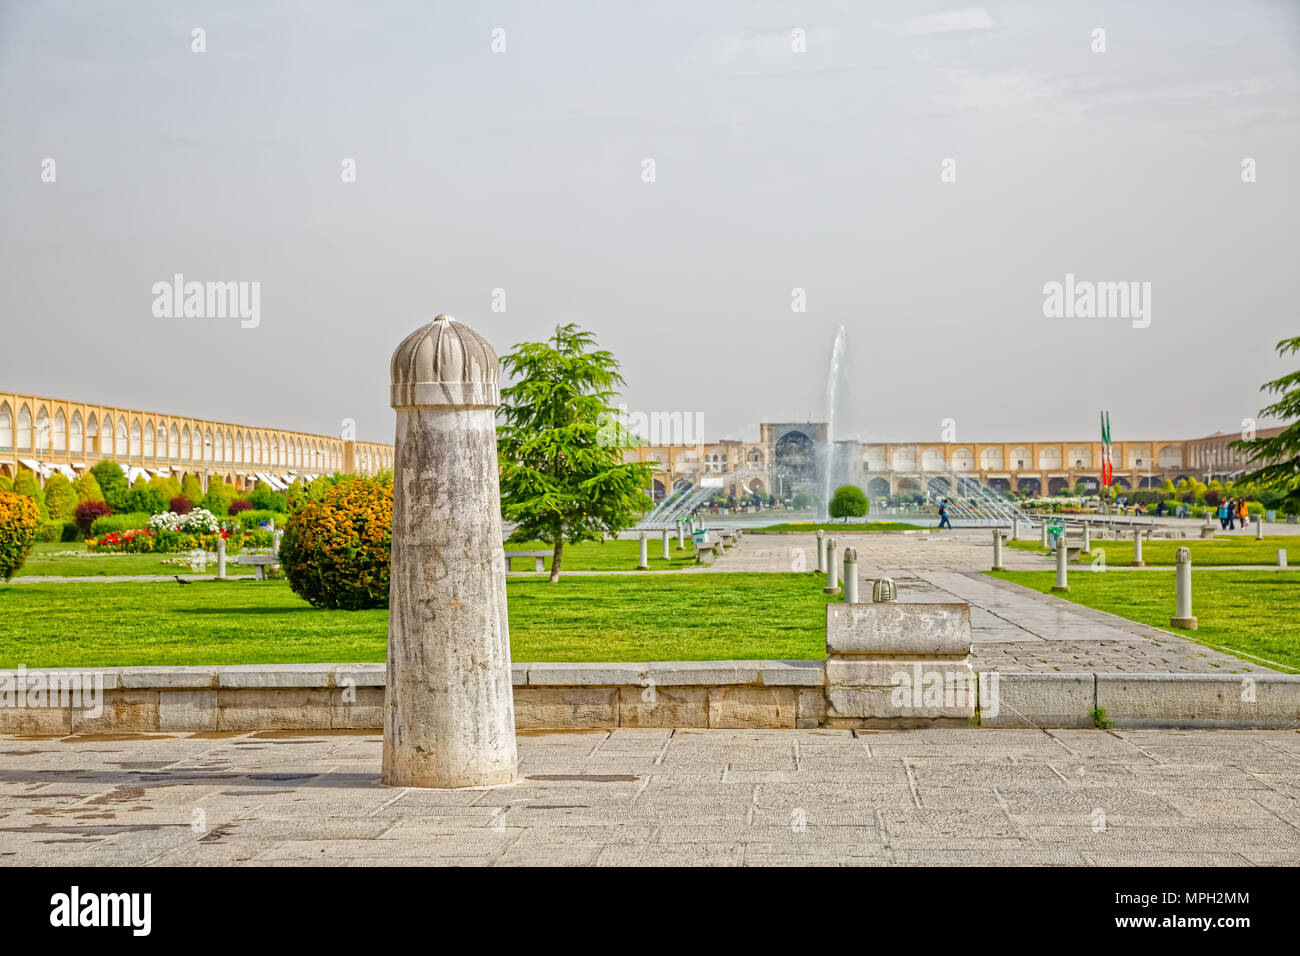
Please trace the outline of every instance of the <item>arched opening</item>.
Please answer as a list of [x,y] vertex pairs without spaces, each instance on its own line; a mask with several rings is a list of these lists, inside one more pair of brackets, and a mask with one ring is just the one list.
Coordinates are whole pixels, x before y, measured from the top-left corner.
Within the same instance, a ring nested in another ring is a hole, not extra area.
[[1023,492],[1028,492],[1036,495],[1041,493],[1041,483],[1037,477],[1020,477],[1017,482],[1017,490]]
[[882,477],[872,477],[867,484],[867,491],[868,497],[874,499],[887,498],[890,493],[890,485],[888,480]]
[[1050,478],[1048,484],[1048,489],[1049,495],[1061,495],[1067,493],[1070,489],[1069,481],[1065,478],[1060,476]]
[[14,438],[13,429],[13,418],[11,408],[7,402],[0,402],[0,451],[12,451]]

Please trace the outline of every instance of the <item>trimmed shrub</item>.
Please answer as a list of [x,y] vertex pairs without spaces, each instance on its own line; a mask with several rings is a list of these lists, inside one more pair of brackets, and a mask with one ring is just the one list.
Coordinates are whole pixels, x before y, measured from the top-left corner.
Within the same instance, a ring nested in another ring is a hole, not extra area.
[[315,607],[352,610],[387,606],[391,559],[392,479],[351,478],[329,489],[319,500],[303,504],[287,521],[279,557],[292,590]]
[[252,503],[246,499],[238,499],[231,502],[227,510],[228,516],[235,516],[242,512],[247,511],[252,509]]
[[264,482],[259,480],[249,497],[252,507],[257,510],[277,512],[284,512],[286,508],[286,500],[284,495],[276,491]]
[[43,517],[45,513],[44,494],[33,472],[27,469],[20,469],[14,481],[13,493],[20,494],[33,499],[38,509],[38,513]]
[[93,473],[87,472],[77,478],[73,485],[78,503],[89,501],[104,501],[104,495]]
[[6,491],[0,491],[0,581],[8,581],[23,565],[35,541],[40,521],[39,511],[32,497]]
[[169,506],[169,510],[174,513],[182,515],[188,514],[193,508],[193,503],[186,497],[182,495],[177,495],[170,500]]
[[233,489],[219,477],[215,476],[210,479],[207,492],[197,504],[216,515],[227,516],[230,504],[234,497]]
[[76,508],[74,514],[74,521],[77,528],[83,536],[89,535],[93,524],[97,519],[111,515],[111,508],[102,500],[90,500],[81,502]]
[[13,487],[13,482],[9,477],[0,475],[0,491],[11,492]]
[[47,478],[44,486],[46,514],[49,520],[60,522],[68,521],[73,517],[77,503],[76,494],[71,482],[60,472],[56,471]]
[[[204,499],[204,492],[201,484],[195,474],[186,474],[182,480],[181,485],[181,494],[190,499],[193,504],[198,504]],[[211,481],[215,482],[216,478]]]
[[858,517],[867,515],[869,510],[869,504],[865,495],[860,488],[850,485],[845,485],[836,490],[829,504],[828,509],[830,517],[845,519],[849,517]]
[[146,528],[151,517],[150,513],[139,512],[135,513],[113,514],[98,518],[92,523],[87,537],[97,538],[106,534],[114,532],[121,532]]
[[125,497],[128,490],[126,477],[120,465],[111,459],[104,459],[97,464],[90,470],[102,493],[103,498],[114,512],[124,511]]
[[38,528],[36,536],[36,540],[42,543],[54,543],[61,540],[63,529],[63,522],[46,520],[41,522]]
[[277,526],[283,526],[285,519],[284,514],[274,511],[251,509],[240,512],[237,516],[241,527],[246,530],[256,530],[264,523],[268,523],[273,520],[277,522]]
[[83,536],[75,522],[64,522],[60,539],[61,542],[75,542],[81,540]]

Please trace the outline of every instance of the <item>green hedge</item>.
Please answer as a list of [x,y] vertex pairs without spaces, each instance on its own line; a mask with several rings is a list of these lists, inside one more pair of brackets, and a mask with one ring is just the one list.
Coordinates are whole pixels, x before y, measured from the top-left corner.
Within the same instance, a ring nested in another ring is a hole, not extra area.
[[91,525],[90,536],[96,538],[108,533],[146,528],[152,515],[147,512],[134,512],[103,516],[95,520]]
[[275,520],[277,527],[283,528],[285,524],[286,514],[272,510],[258,509],[251,509],[240,512],[235,517],[244,530],[256,530],[263,523]]

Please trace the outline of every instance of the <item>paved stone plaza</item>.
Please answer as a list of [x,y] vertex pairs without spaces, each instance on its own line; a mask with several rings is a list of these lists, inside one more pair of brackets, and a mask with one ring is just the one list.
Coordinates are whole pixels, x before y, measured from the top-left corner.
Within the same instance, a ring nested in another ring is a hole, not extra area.
[[[982,574],[991,566],[992,552],[989,529],[959,529],[931,535],[876,534],[836,535],[839,546],[857,548],[863,595],[870,595],[869,580],[888,575],[898,583],[898,601],[920,603],[953,601],[971,604],[972,664],[978,671],[1150,673],[1267,673],[1276,671],[1164,631],[1025,589]],[[788,571],[797,548],[811,567],[816,565],[816,537],[809,535],[749,535],[743,537],[740,547],[716,561],[710,571]],[[1004,565],[1010,570],[1053,570],[1053,559],[1039,554],[1008,548],[1004,550]],[[1113,568],[1105,573],[1148,573],[1147,570]],[[1092,574],[1087,568],[1075,566],[1071,574]]]
[[583,864],[616,865],[955,865],[1300,865],[1300,731],[997,731],[932,729],[892,732],[619,730],[611,732],[520,734],[520,783],[496,789],[436,791],[381,787],[378,734],[258,733],[49,738],[0,737],[0,865],[440,865]]

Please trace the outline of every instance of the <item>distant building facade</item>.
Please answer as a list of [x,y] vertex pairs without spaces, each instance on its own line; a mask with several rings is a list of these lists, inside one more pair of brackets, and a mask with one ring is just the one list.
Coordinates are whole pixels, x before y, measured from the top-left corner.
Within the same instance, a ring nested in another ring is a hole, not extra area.
[[393,446],[329,436],[201,419],[186,416],[11,393],[0,393],[0,475],[12,478],[23,467],[47,477],[54,468],[73,478],[105,459],[112,459],[144,475],[196,475],[206,490],[208,480],[216,474],[240,490],[249,490],[261,479],[274,486],[287,484],[297,477],[334,473],[374,474],[392,466]]
[[[924,442],[868,443],[836,440],[828,451],[825,422],[761,424],[759,442],[727,440],[695,446],[649,445],[629,451],[628,460],[657,463],[653,492],[658,499],[671,490],[686,490],[705,480],[725,493],[739,496],[748,493],[785,497],[814,481],[827,457],[831,462],[832,484],[854,484],[876,499],[901,493],[950,488],[954,478],[973,479],[990,489],[1048,494],[1071,493],[1080,482],[1090,491],[1100,487],[1102,443],[1094,440],[1039,442]],[[1171,438],[1112,442],[1113,480],[1124,488],[1159,487],[1167,480],[1234,478],[1252,469],[1242,454],[1226,447],[1238,434],[1220,434],[1192,440]],[[1260,429],[1260,438],[1279,433],[1282,428]]]

